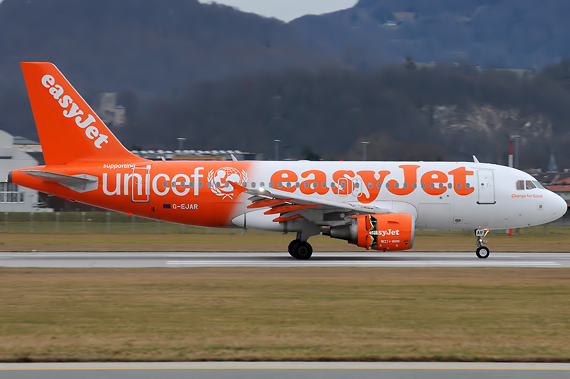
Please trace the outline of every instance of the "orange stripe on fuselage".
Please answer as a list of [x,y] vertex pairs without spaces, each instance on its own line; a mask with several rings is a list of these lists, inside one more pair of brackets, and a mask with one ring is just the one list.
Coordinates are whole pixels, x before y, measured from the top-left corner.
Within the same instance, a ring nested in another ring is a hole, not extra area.
[[247,195],[241,195],[230,186],[226,187],[227,180],[239,183],[247,182],[248,172],[252,166],[252,162],[169,162],[137,162],[132,164],[126,163],[103,162],[84,165],[57,165],[36,167],[27,169],[40,170],[67,175],[87,174],[98,178],[98,186],[96,190],[80,193],[57,183],[43,181],[16,170],[12,175],[12,182],[66,199],[72,199],[79,202],[117,211],[172,222],[212,227],[220,227],[231,226],[231,219],[244,212]]

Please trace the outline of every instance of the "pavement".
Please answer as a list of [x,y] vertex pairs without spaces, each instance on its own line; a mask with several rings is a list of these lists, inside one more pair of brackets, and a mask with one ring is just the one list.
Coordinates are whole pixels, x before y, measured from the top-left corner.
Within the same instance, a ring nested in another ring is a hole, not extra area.
[[555,379],[570,377],[570,364],[566,363],[466,363],[444,362],[265,362],[137,362],[135,363],[28,363],[0,364],[0,377],[4,379],[69,379],[73,378],[92,379],[104,379],[127,378],[148,379],[161,378],[170,379],[195,378],[218,379],[224,378],[249,379],[330,378],[370,379],[375,378],[398,379],[408,378],[437,379],[510,378],[532,379],[536,378]]
[[0,267],[77,268],[88,268],[92,267],[109,268],[177,267],[525,267],[566,268],[570,267],[570,253],[492,253],[488,259],[478,259],[474,253],[395,252],[391,253],[346,252],[340,253],[315,252],[310,260],[300,261],[293,258],[286,253],[231,253],[196,252],[190,253],[162,253],[136,252],[114,253],[72,252],[10,252],[0,254]]

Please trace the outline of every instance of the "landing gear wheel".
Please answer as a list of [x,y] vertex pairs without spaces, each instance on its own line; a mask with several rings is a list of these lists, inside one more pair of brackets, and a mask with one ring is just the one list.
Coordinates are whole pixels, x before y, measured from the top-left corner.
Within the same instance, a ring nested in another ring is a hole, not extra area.
[[303,241],[299,241],[292,246],[292,251],[291,255],[295,258],[301,260],[308,260],[312,255],[313,250],[311,245],[307,242]]
[[488,248],[484,245],[488,242],[484,240],[485,236],[489,233],[489,229],[476,229],[475,232],[477,249],[476,250],[476,256],[481,259],[485,259],[489,257],[490,252]]
[[478,248],[477,247],[476,253],[477,257],[481,259],[485,259],[489,256],[490,252],[488,248],[486,246],[482,246]]
[[297,243],[301,241],[298,239],[294,239],[296,240],[292,240],[288,246],[288,251],[291,256],[297,258],[294,254],[293,256],[293,246]]

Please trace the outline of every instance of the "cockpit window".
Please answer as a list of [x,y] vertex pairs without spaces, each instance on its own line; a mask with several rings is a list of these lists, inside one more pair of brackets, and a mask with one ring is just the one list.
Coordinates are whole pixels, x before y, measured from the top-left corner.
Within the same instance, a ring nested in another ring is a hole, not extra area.
[[520,180],[516,182],[516,189],[519,190],[523,190],[525,189],[525,185],[523,180]]
[[536,187],[536,185],[532,182],[534,181],[527,180],[526,183],[526,189],[528,190],[537,188]]
[[539,182],[535,180],[536,181],[532,181],[536,186],[537,188],[541,189],[545,189]]

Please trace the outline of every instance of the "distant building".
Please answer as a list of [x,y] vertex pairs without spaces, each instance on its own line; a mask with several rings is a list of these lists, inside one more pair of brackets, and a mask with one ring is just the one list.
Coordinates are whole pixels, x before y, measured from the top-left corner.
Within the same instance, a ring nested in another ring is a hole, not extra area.
[[103,93],[101,94],[99,111],[97,112],[102,121],[109,126],[116,127],[121,127],[125,124],[126,120],[126,112],[124,106],[117,106],[117,93]]
[[13,136],[13,147],[19,149],[17,150],[23,151],[27,153],[39,153],[43,152],[41,147],[40,142],[34,141],[21,136]]
[[[38,191],[26,188],[13,183],[8,183],[8,175],[10,171],[38,165],[38,161],[26,152],[14,146],[14,137],[6,132],[0,130],[0,212],[39,212],[52,211],[52,209],[44,208],[40,207],[38,195]],[[22,137],[17,137],[16,141],[30,149],[34,149],[40,144],[33,141],[26,140]]]
[[113,125],[116,126],[122,126],[125,124],[126,120],[126,111],[124,107],[119,105],[115,108],[115,112],[113,121]]

